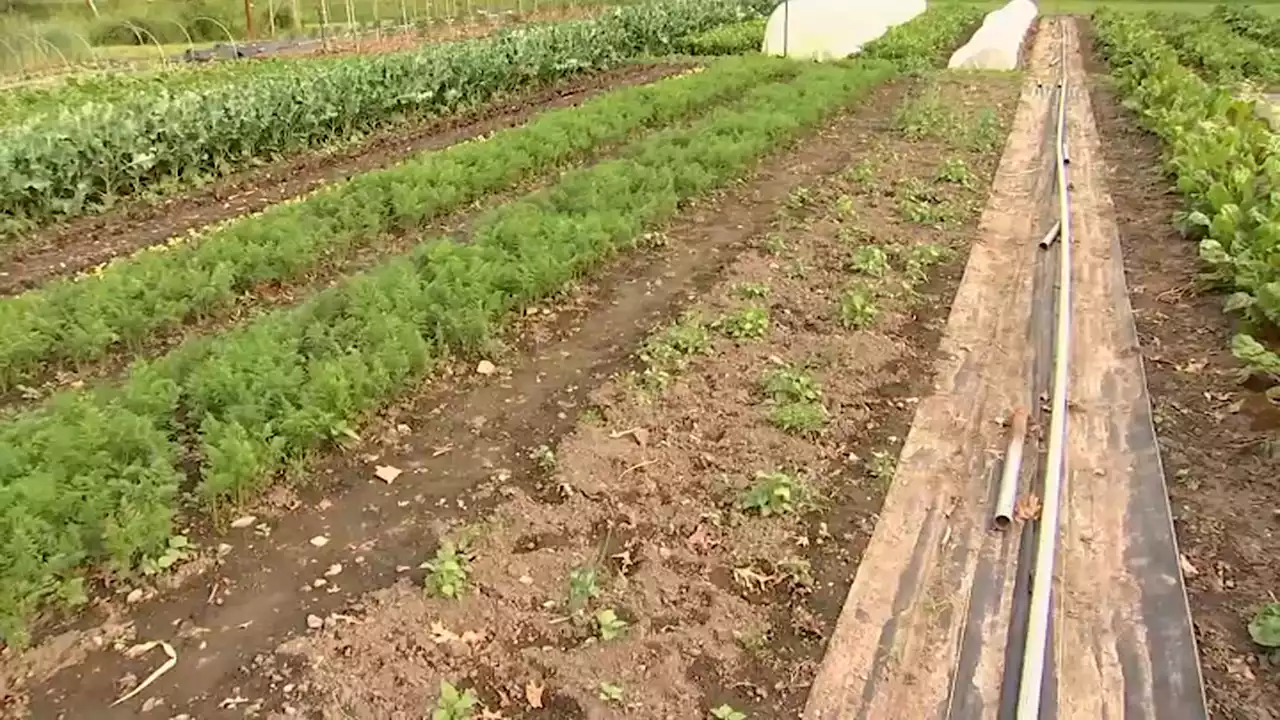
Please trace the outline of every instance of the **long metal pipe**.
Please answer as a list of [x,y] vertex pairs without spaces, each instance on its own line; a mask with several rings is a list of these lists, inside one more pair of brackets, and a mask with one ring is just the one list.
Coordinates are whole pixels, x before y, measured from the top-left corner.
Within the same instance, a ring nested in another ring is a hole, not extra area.
[[1028,414],[1025,408],[1019,407],[1014,410],[1011,422],[1011,431],[998,491],[993,519],[994,526],[1000,530],[1007,530],[1012,524],[1016,498],[1021,470],[1024,447],[1028,426]]
[[1017,720],[1039,720],[1051,613],[1051,600],[1062,496],[1065,488],[1065,455],[1068,370],[1070,350],[1071,304],[1071,234],[1069,188],[1064,141],[1066,137],[1066,103],[1069,92],[1067,81],[1067,26],[1061,24],[1060,71],[1056,153],[1059,216],[1060,258],[1055,335],[1050,427],[1044,472],[1043,501],[1029,608],[1029,616],[1016,715]]

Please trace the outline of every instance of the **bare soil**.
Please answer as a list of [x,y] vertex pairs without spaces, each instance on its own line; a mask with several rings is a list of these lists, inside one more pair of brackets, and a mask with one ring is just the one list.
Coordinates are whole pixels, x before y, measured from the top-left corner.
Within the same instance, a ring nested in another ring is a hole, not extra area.
[[184,235],[189,231],[262,210],[271,205],[364,172],[390,166],[414,154],[443,147],[520,124],[543,110],[577,105],[594,96],[621,86],[643,84],[683,71],[688,66],[669,64],[638,64],[573,79],[494,102],[469,111],[391,127],[356,144],[336,150],[303,153],[280,162],[228,176],[199,189],[173,196],[160,202],[130,201],[104,214],[75,219],[5,245],[0,244],[0,295],[17,293],[55,277],[69,275],[100,265],[110,259]]
[[[361,717],[418,717],[429,712],[444,677],[477,690],[485,704],[505,717],[599,717],[604,710],[599,682],[616,683],[637,717],[696,717],[713,701],[782,718],[798,707],[867,536],[916,398],[928,390],[930,355],[964,261],[968,239],[998,155],[998,146],[953,146],[963,135],[908,140],[887,130],[905,87],[885,87],[818,136],[781,155],[724,197],[693,205],[677,222],[650,237],[652,248],[621,261],[600,278],[521,320],[490,376],[461,365],[373,423],[365,445],[318,462],[314,486],[276,491],[245,526],[201,541],[209,552],[159,587],[119,587],[80,624],[0,663],[1,717],[134,717],[141,706],[164,716],[212,717],[219,709]],[[665,392],[638,389],[649,365],[632,357],[645,335],[693,304],[708,319],[742,306],[740,283],[766,283],[770,328],[765,339],[734,341],[714,332],[709,352],[670,372]],[[909,247],[937,244],[955,251],[912,296],[882,296],[873,328],[846,330],[831,315],[852,275],[845,263],[869,233],[880,243]],[[813,437],[792,437],[768,425],[758,381],[776,359],[803,365],[821,384],[829,422]],[[759,470],[795,472],[817,495],[798,512],[760,519],[734,502]],[[427,597],[421,583],[441,538],[457,538],[464,529],[476,530],[466,595],[459,602]],[[967,118],[981,113],[1007,120],[1017,85],[975,76],[973,89],[945,83],[941,97]],[[133,700],[108,710],[109,701],[150,673],[164,656],[125,657],[121,650],[150,638],[168,640],[181,658],[176,667]],[[577,565],[596,568],[599,594],[580,617],[564,611],[568,571]],[[592,640],[591,614],[609,606],[628,624],[618,640]],[[968,185],[937,182],[934,173],[947,159],[964,159]],[[378,464],[404,470],[391,484],[372,477]],[[903,219],[934,211],[939,228]]]
[[1280,409],[1268,403],[1258,389],[1239,384],[1236,375],[1239,366],[1228,350],[1234,322],[1222,312],[1223,298],[1199,286],[1197,276],[1202,270],[1195,243],[1179,237],[1170,220],[1182,203],[1160,166],[1160,140],[1140,129],[1135,117],[1122,107],[1102,75],[1107,70],[1095,58],[1089,66],[1095,74],[1091,91],[1119,225],[1126,270],[1173,509],[1211,716],[1230,720],[1271,720],[1280,717],[1280,669],[1250,640],[1246,623],[1263,604],[1274,601],[1280,578],[1278,533],[1280,529]]

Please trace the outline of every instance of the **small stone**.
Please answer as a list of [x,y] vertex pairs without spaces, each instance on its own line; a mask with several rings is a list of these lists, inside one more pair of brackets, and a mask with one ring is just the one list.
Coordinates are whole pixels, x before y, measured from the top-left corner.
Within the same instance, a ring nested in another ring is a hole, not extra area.
[[311,538],[310,543],[313,546],[319,548],[323,547],[329,543],[329,538],[322,535]]
[[332,577],[342,572],[343,568],[342,564],[334,563],[325,571],[324,575],[327,577]]
[[131,604],[135,604],[143,599],[144,593],[143,589],[139,588],[136,588],[130,591],[126,597],[126,603]]
[[318,616],[313,614],[308,614],[306,620],[307,627],[314,630],[322,628],[324,624],[324,620]]
[[491,362],[487,360],[481,360],[476,367],[476,373],[487,376],[494,374],[496,371],[496,366]]
[[231,522],[231,528],[239,529],[251,526],[256,522],[257,518],[253,515],[245,515]]
[[390,484],[402,474],[402,470],[396,467],[387,465],[378,465],[375,470],[375,476],[387,483]]

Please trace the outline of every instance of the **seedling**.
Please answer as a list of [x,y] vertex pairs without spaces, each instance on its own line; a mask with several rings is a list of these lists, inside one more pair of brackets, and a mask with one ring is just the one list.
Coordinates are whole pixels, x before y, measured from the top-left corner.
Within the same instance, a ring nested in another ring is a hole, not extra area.
[[548,445],[541,445],[531,451],[529,457],[533,459],[540,469],[547,473],[553,473],[557,466],[557,459],[553,450]]
[[883,278],[890,270],[888,255],[884,249],[875,245],[868,245],[857,248],[850,259],[850,267],[857,272],[877,278]]
[[601,682],[599,686],[599,698],[604,701],[621,704],[624,698],[624,690],[622,686],[606,682]]
[[706,325],[698,315],[686,314],[680,320],[649,340],[640,353],[640,358],[646,365],[640,377],[640,384],[648,390],[659,392],[668,386],[674,373],[684,369],[692,356],[710,351],[710,335]]
[[789,248],[785,238],[781,233],[773,232],[766,235],[762,242],[763,249],[768,253],[774,255],[779,255],[785,252]]
[[807,374],[788,367],[784,367],[769,371],[764,376],[761,384],[764,393],[778,403],[795,402],[817,402],[821,396],[821,390],[817,383]]
[[759,281],[754,283],[740,283],[735,288],[735,294],[745,299],[757,299],[767,297],[770,293],[770,287],[766,284]]
[[934,266],[950,257],[951,253],[950,249],[940,245],[929,243],[921,245],[912,246],[907,249],[899,249],[898,254],[904,266],[908,285],[914,286],[927,280],[929,270]]
[[939,197],[934,189],[914,178],[903,182],[899,192],[899,211],[903,218],[913,223],[937,227],[953,222],[959,218],[960,212],[948,201]]
[[810,435],[815,434],[823,428],[827,421],[827,413],[823,406],[814,402],[793,402],[776,406],[769,413],[770,422],[776,427],[784,432],[799,435]]
[[473,690],[469,689],[462,693],[457,687],[447,680],[442,680],[436,708],[432,715],[432,720],[472,720],[479,703],[479,699]]
[[916,140],[928,137],[945,138],[954,130],[957,121],[954,115],[941,99],[937,87],[931,87],[901,106],[895,113],[894,126],[909,139]]
[[598,575],[597,571],[594,567],[584,566],[572,569],[569,576],[568,606],[570,610],[576,613],[584,609],[589,602],[599,596]]
[[870,459],[866,462],[868,474],[883,487],[887,487],[891,484],[896,472],[896,458],[891,454],[884,451],[872,451]]
[[868,159],[863,159],[843,173],[845,179],[851,182],[861,185],[872,186],[875,184],[877,171],[873,162]]
[[627,626],[627,622],[618,617],[613,609],[603,609],[596,613],[595,618],[601,640],[608,641],[615,639],[620,636]]
[[745,511],[755,511],[765,517],[792,513],[809,498],[810,493],[802,480],[796,476],[780,471],[757,473],[755,481],[745,492],[738,501],[738,508]]
[[785,202],[786,207],[793,210],[799,210],[811,206],[814,202],[814,194],[811,188],[801,186],[792,190],[788,196]]
[[723,704],[710,710],[710,717],[714,720],[746,720],[746,714],[733,708],[727,704]]
[[939,169],[936,176],[938,181],[960,185],[964,187],[970,187],[974,179],[972,174],[963,159],[953,158],[945,161]]
[[999,147],[1002,135],[1001,128],[1001,123],[995,112],[989,108],[984,108],[968,134],[968,144],[972,149],[980,151],[991,151]]
[[151,576],[159,574],[164,571],[169,569],[181,561],[188,559],[195,548],[185,535],[175,535],[170,537],[166,548],[158,557],[145,559],[142,563],[140,568],[144,575]]
[[860,283],[854,283],[841,296],[839,302],[839,320],[842,326],[854,330],[859,330],[868,327],[877,319],[879,312],[872,289],[864,284]]
[[431,595],[452,599],[460,597],[463,592],[470,573],[469,565],[471,558],[465,547],[465,543],[456,543],[445,539],[440,545],[433,560],[427,563],[428,574],[424,581],[426,589]]
[[791,556],[776,562],[776,569],[778,574],[789,583],[793,590],[811,590],[815,584],[815,580],[812,574],[812,565],[807,559]]
[[767,309],[752,305],[743,308],[722,318],[715,323],[715,328],[730,338],[741,340],[762,338],[767,332],[769,327],[769,317]]
[[853,198],[847,195],[841,195],[836,200],[834,204],[834,211],[837,217],[843,220],[854,220],[857,216],[857,211],[855,202]]

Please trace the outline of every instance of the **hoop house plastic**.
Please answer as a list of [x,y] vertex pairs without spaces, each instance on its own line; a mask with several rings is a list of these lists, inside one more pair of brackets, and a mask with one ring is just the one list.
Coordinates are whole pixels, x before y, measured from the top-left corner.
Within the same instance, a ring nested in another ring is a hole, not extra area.
[[882,36],[890,27],[907,21],[923,13],[927,7],[924,0],[787,0],[775,9],[768,20],[762,52],[771,55],[820,60],[840,59],[858,53],[865,44]]
[[1039,12],[1033,0],[1012,0],[1008,4],[988,14],[980,27],[968,42],[953,54],[948,64],[949,68],[984,69],[991,70],[1011,70],[1017,67],[1019,51],[1028,31]]

